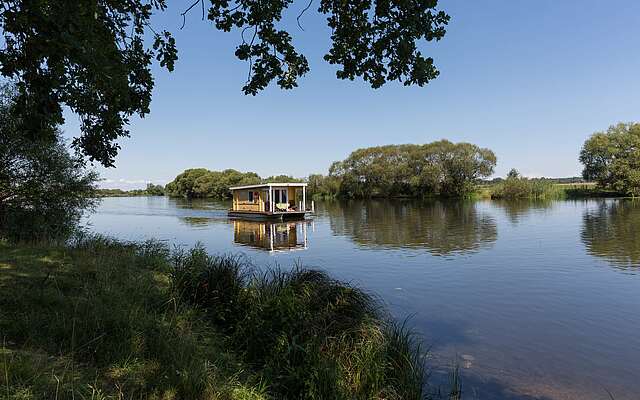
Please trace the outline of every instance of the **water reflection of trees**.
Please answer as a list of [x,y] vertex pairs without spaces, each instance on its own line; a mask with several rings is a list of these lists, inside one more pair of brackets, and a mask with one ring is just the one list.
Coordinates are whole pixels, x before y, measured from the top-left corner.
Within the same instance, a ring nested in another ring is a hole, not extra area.
[[204,227],[215,224],[228,223],[227,216],[227,211],[230,207],[230,202],[206,199],[169,198],[169,207],[182,223],[192,227]]
[[169,204],[176,208],[180,209],[201,210],[221,210],[225,211],[229,209],[231,205],[230,201],[211,199],[202,199],[198,198],[194,199],[190,199],[179,197],[170,197],[169,200]]
[[478,209],[473,202],[454,201],[450,202],[438,201],[429,202],[372,200],[368,201],[329,202],[323,204],[323,211],[329,218],[333,234],[348,236],[355,242],[363,246],[397,248],[423,248],[436,255],[476,251],[495,242],[497,238],[497,227],[494,218]]
[[502,200],[492,201],[492,204],[504,210],[507,217],[512,223],[516,224],[531,215],[548,211],[553,206],[553,201],[540,199],[535,200],[523,199],[514,199],[512,200]]
[[583,224],[581,234],[582,240],[586,247],[589,254],[603,258],[619,268],[640,267],[640,202],[632,200],[606,201],[602,200],[595,208],[587,209],[583,215]]

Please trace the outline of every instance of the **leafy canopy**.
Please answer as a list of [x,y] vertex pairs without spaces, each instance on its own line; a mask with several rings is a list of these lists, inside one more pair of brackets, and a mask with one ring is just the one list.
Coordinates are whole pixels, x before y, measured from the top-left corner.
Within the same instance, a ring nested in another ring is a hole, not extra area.
[[261,179],[256,173],[250,172],[243,173],[236,170],[230,169],[219,171],[212,171],[202,168],[188,169],[181,173],[171,182],[166,185],[166,194],[175,197],[198,198],[210,197],[222,199],[231,198],[231,193],[228,187],[239,185],[247,185],[260,183]]
[[[178,54],[174,39],[168,31],[156,31],[151,25],[153,13],[166,11],[166,0],[4,0],[0,9],[0,26],[3,36],[3,45],[0,50],[0,74],[17,82],[18,94],[16,112],[24,116],[20,130],[31,140],[43,136],[55,140],[48,127],[63,124],[63,107],[69,107],[81,119],[81,134],[73,140],[75,148],[90,159],[111,167],[119,150],[118,139],[130,135],[126,128],[132,115],[144,116],[148,113],[154,81],[150,68],[155,59],[162,67],[172,71]],[[436,9],[437,0],[392,1],[388,0],[320,0],[318,11],[326,15],[333,43],[324,60],[339,66],[336,77],[343,79],[361,78],[377,89],[388,81],[400,81],[407,85],[422,86],[439,75],[432,58],[424,56],[418,48],[418,42],[438,40],[444,36],[449,15]],[[197,0],[185,9],[183,16],[200,8],[217,29],[223,31],[239,30],[242,40],[234,52],[238,58],[249,63],[249,77],[243,88],[244,93],[254,95],[274,81],[283,89],[296,88],[299,78],[309,71],[307,59],[293,46],[293,37],[282,25],[283,14],[294,4],[294,0],[211,0],[207,7],[204,0]],[[306,11],[314,4],[306,0],[297,8]]]
[[640,123],[619,123],[608,128],[606,132],[596,132],[585,142],[579,156],[580,162],[584,165],[583,176],[586,180],[593,180],[603,187],[634,196],[640,196]]
[[391,145],[359,149],[351,153],[347,159],[334,163],[329,170],[330,177],[340,180],[338,196],[351,197],[382,197],[405,196],[418,197],[430,195],[439,195],[456,197],[465,196],[472,193],[477,179],[492,175],[496,162],[496,156],[491,150],[468,143],[452,143],[446,139],[422,145],[407,144],[403,145]]

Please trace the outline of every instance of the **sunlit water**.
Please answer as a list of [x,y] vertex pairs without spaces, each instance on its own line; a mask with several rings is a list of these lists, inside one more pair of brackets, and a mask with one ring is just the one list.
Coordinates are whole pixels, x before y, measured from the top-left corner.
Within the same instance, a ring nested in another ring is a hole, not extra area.
[[464,399],[609,399],[608,390],[615,399],[640,399],[640,202],[620,200],[563,201],[542,203],[528,202],[422,202],[406,201],[316,202],[316,214],[312,221],[279,225],[231,221],[226,218],[227,203],[202,201],[189,202],[159,197],[106,198],[88,220],[92,230],[125,239],[155,238],[186,247],[201,242],[212,253],[243,252],[257,265],[278,264],[286,268],[300,260],[304,265],[324,269],[334,276],[352,282],[379,296],[399,320],[410,317],[408,324],[421,334],[431,350],[432,383],[442,382],[454,363],[462,370]]

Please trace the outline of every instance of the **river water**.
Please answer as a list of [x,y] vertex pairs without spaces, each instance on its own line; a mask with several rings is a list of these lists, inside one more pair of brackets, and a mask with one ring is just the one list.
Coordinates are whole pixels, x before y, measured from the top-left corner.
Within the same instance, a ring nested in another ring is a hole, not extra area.
[[380,297],[396,318],[403,320],[421,335],[430,350],[428,362],[434,386],[443,383],[453,364],[461,367],[464,399],[609,399],[609,391],[616,400],[640,399],[640,201],[606,200],[536,202],[508,202],[380,201],[316,202],[316,215],[309,221],[275,224],[227,220],[226,213],[230,203],[203,200],[191,201],[161,197],[105,198],[86,222],[91,230],[124,239],[156,238],[178,246],[190,246],[200,241],[211,253],[244,253],[257,265],[291,266],[297,263],[328,271],[332,276],[351,282]]

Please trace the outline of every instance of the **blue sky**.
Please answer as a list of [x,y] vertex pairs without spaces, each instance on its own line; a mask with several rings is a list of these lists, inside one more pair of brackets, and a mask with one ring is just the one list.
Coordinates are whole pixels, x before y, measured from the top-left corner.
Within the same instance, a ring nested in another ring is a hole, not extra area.
[[[130,138],[120,141],[122,148],[114,169],[98,169],[105,180],[103,187],[141,188],[147,180],[164,184],[185,168],[198,167],[254,171],[263,176],[282,173],[298,176],[326,172],[331,162],[345,158],[353,149],[384,144],[425,143],[443,138],[455,141],[468,141],[493,150],[499,159],[495,172],[499,177],[515,166],[525,175],[554,177],[579,175],[581,169],[577,159],[580,146],[589,135],[619,121],[640,121],[640,1],[609,1],[441,0],[439,6],[452,16],[445,38],[441,42],[424,44],[423,51],[433,57],[442,75],[423,88],[391,83],[375,91],[362,81],[342,81],[335,79],[335,69],[321,59],[329,47],[329,31],[321,15],[311,9],[303,18],[304,32],[290,23],[305,4],[295,3],[286,23],[294,37],[296,46],[308,57],[312,71],[299,81],[301,87],[287,92],[272,86],[254,98],[241,93],[248,66],[233,56],[240,32],[219,33],[196,12],[189,15],[185,29],[178,29],[182,21],[179,13],[190,1],[173,0],[170,9],[155,20],[156,27],[174,31],[179,47],[179,60],[173,73],[158,69],[150,116],[132,121]],[[66,135],[74,136],[78,125],[72,115],[65,127]]]

